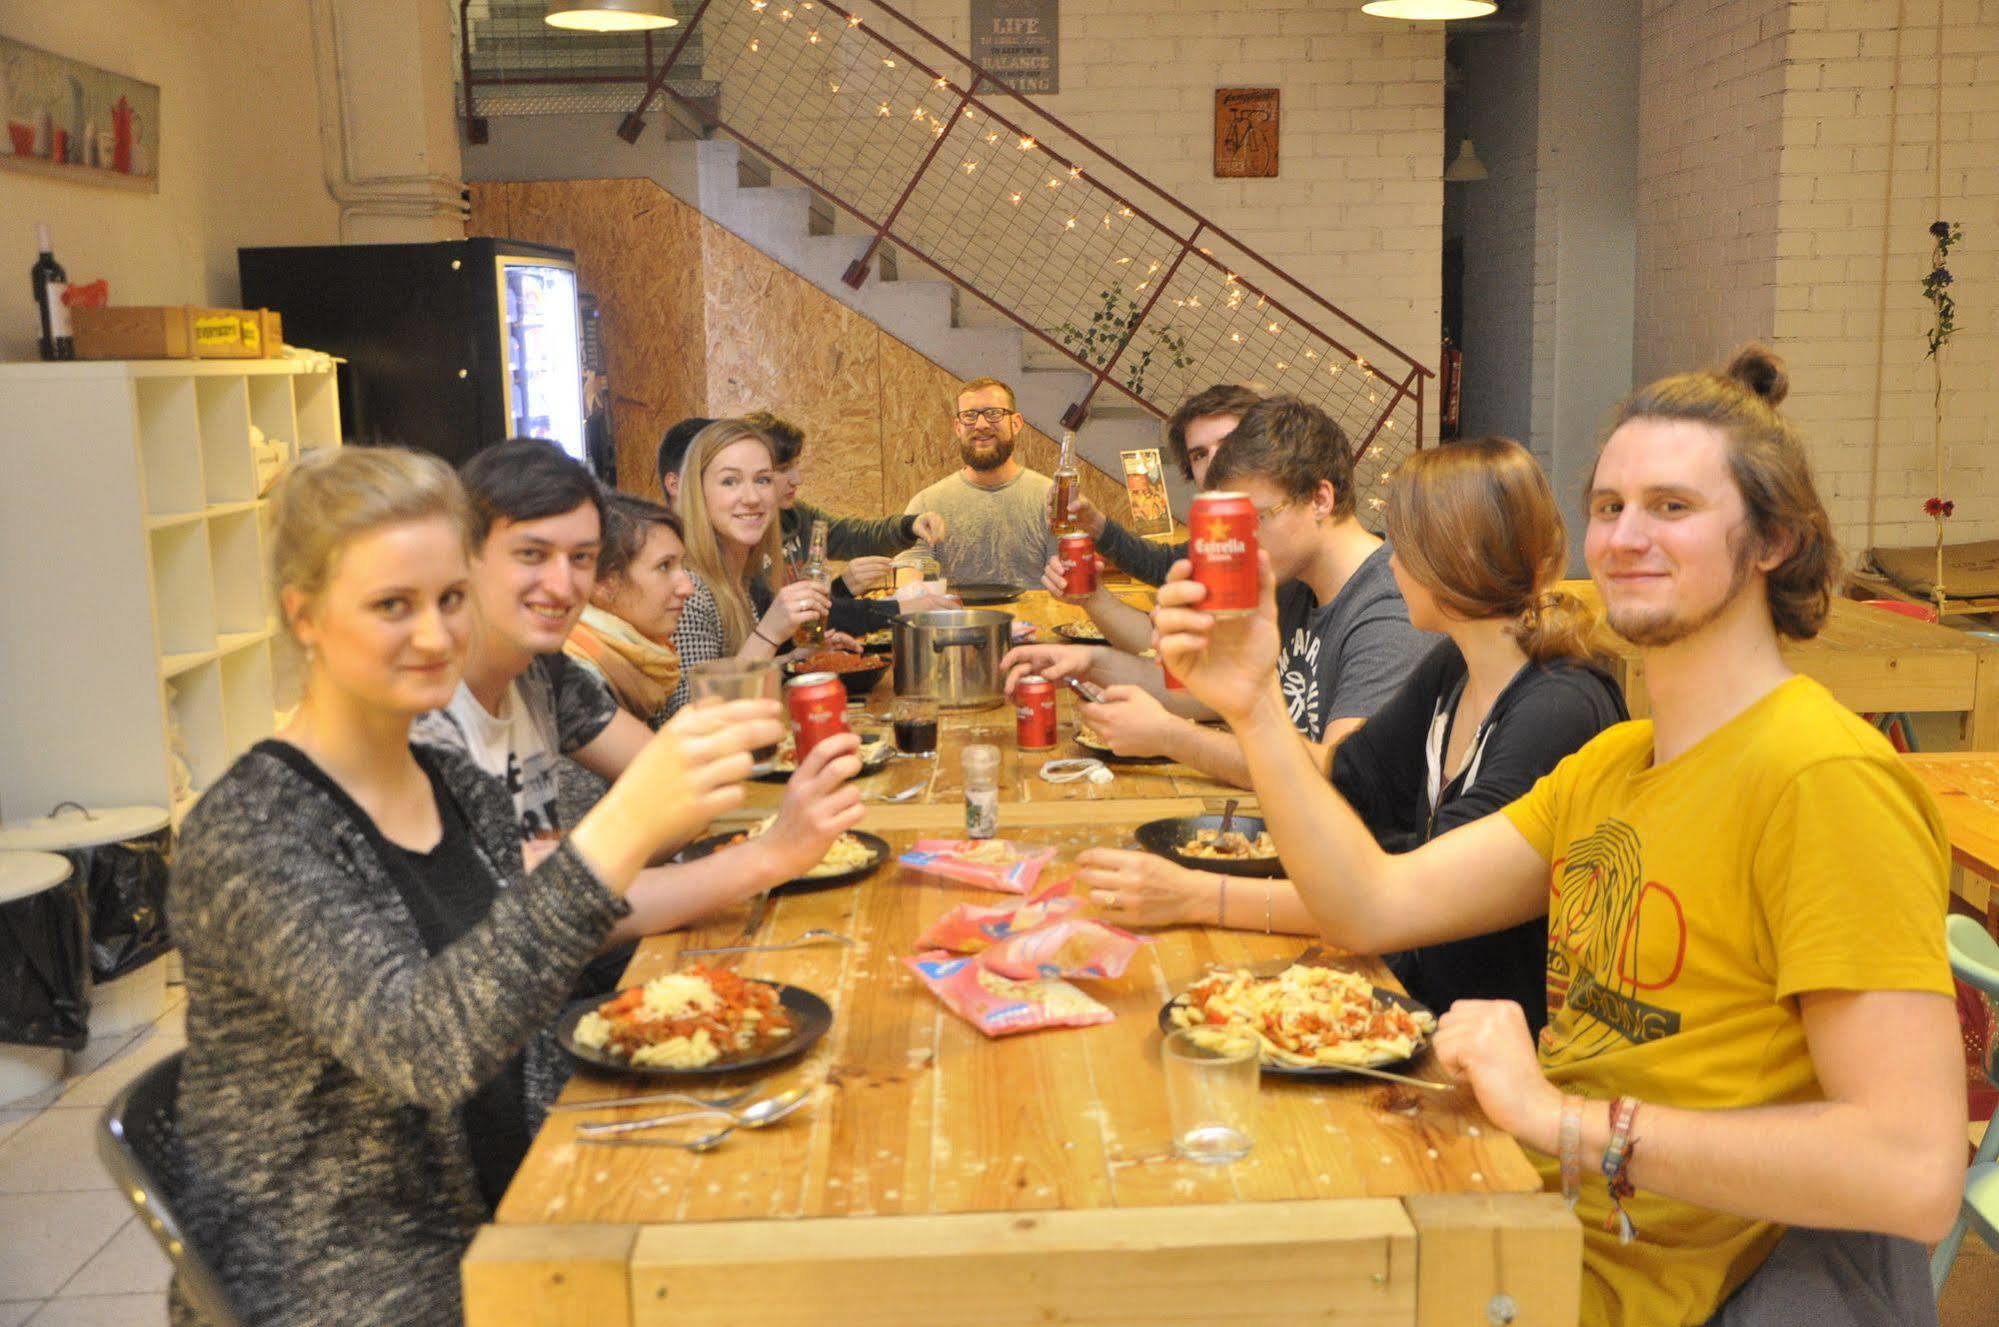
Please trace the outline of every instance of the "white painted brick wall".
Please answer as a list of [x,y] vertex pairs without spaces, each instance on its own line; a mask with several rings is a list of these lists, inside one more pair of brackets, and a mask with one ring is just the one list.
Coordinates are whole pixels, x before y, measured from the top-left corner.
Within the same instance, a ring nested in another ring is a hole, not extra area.
[[[1938,217],[1963,224],[1967,237],[1951,260],[1961,329],[1945,356],[1945,472],[1940,493],[1957,503],[1949,540],[1999,537],[1999,323],[1999,0],[1908,0],[1899,65],[1895,59],[1897,6],[1876,0],[1741,0],[1717,7],[1706,0],[1647,0],[1641,108],[1638,379],[1708,362],[1750,336],[1772,339],[1791,365],[1790,413],[1803,427],[1841,544],[1856,558],[1870,542],[1870,489],[1875,494],[1871,543],[1917,545],[1933,537],[1921,503],[1939,491],[1934,472],[1933,379],[1923,340],[1931,309],[1919,291],[1931,245],[1926,226]],[[1943,93],[1941,180],[1937,171],[1939,85]]]
[[[1869,544],[1869,488],[1874,490],[1874,544],[1922,544],[1934,536],[1921,504],[1936,494],[1932,364],[1924,357],[1932,310],[1919,289],[1931,252],[1927,225],[1938,217],[1962,223],[1967,236],[1950,260],[1961,330],[1945,353],[1945,469],[1940,493],[1957,504],[1946,534],[1951,543],[1999,535],[1999,333],[1999,168],[1999,5],[1987,0],[1942,0],[1942,61],[1938,61],[1938,0],[1911,0],[1896,62],[1895,6],[1871,0],[1808,0],[1793,6],[1794,28],[1786,42],[1774,334],[1794,374],[1791,410],[1812,443],[1818,475],[1843,545],[1856,557]],[[1936,170],[1938,77],[1943,87],[1941,203]]]
[[[1443,30],[1441,25],[1393,22],[1362,16],[1357,3],[1293,0],[1215,5],[1184,0],[1063,0],[1061,94],[1034,100],[1433,369],[1440,335]],[[1230,86],[1271,86],[1281,89],[1280,177],[1272,180],[1216,180],[1212,170],[1213,92]],[[966,0],[912,0],[903,11],[961,50],[970,46]],[[1434,399],[1425,422],[1434,437]]]

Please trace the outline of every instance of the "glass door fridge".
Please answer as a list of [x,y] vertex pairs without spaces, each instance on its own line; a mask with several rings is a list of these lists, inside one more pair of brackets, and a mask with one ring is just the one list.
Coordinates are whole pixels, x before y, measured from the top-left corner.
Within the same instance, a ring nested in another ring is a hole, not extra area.
[[495,257],[504,361],[501,377],[502,408],[510,436],[542,437],[557,443],[573,458],[586,463],[577,281],[573,264],[559,259],[501,254]]

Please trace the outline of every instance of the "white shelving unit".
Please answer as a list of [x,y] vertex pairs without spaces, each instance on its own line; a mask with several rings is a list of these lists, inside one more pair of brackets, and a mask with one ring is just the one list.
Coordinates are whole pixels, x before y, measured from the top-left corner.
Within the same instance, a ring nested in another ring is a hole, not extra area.
[[252,431],[284,444],[287,454],[341,445],[337,390],[330,362],[313,358],[252,361],[160,361],[0,364],[0,450],[7,480],[0,488],[0,718],[8,755],[0,763],[0,817],[42,816],[64,799],[91,805],[169,805],[177,822],[241,751],[273,732],[276,713],[297,702],[295,669],[278,642],[267,576],[268,504],[260,495]]

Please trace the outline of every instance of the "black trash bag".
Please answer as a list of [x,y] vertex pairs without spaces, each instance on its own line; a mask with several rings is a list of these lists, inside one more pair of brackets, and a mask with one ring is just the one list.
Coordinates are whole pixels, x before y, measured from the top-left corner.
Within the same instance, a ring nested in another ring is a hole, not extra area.
[[71,1052],[83,1050],[88,1036],[89,998],[88,917],[83,887],[73,872],[63,884],[0,907],[0,1042],[55,1047]]
[[75,870],[89,904],[89,941],[91,972],[96,982],[104,982],[141,968],[172,948],[165,913],[170,861],[168,851],[170,835],[165,829],[127,841],[67,849],[63,852]]

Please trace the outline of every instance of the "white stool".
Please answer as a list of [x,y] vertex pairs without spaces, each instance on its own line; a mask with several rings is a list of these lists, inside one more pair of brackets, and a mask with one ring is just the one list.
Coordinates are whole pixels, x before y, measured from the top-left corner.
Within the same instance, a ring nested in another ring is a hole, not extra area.
[[[67,1053],[59,1048],[0,1042],[0,1107],[50,1089],[61,1081],[67,1062]],[[0,907],[63,885],[71,877],[71,864],[64,858],[51,852],[0,852]]]

